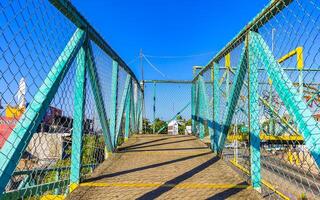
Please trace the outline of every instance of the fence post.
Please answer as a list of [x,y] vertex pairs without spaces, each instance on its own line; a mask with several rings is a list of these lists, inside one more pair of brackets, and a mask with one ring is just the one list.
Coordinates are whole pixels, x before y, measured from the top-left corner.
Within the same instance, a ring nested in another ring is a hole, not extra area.
[[130,131],[130,119],[131,111],[132,97],[131,92],[132,94],[132,85],[131,85],[128,93],[126,102],[125,119],[125,136],[124,141],[127,141],[129,137]]
[[131,76],[132,75],[128,74],[127,75],[124,88],[123,91],[120,103],[120,104],[116,106],[118,106],[116,120],[116,130],[114,142],[115,142],[115,148],[118,144],[118,140],[120,132],[123,115],[125,111],[126,102],[127,100],[127,96],[128,96],[131,85]]
[[85,94],[86,78],[85,80],[86,70],[86,56],[83,47],[79,51],[77,57],[77,65],[75,81],[74,102],[74,115],[72,135],[72,142],[71,161],[70,184],[70,193],[79,185],[81,169],[82,145],[83,126],[84,120],[84,112]]
[[249,125],[250,153],[251,185],[252,183],[253,188],[260,192],[261,192],[261,174],[260,151],[260,133],[259,106],[258,83],[258,67],[257,62],[254,58],[248,47],[249,39],[249,35],[247,35],[246,42],[246,56],[248,61],[247,65],[248,69],[248,109],[249,113],[248,118]]
[[192,130],[192,134],[196,133],[195,132],[195,83],[192,82],[191,89],[191,114]]
[[144,91],[141,91],[139,105],[140,109],[139,112],[140,110],[139,115],[139,133],[142,134],[143,132],[143,120],[144,104]]
[[205,109],[205,105],[204,96],[205,95],[202,87],[201,86],[202,75],[200,75],[198,81],[199,94],[199,98],[200,118],[199,137],[202,141],[204,139],[205,133],[205,127],[204,125],[205,119],[204,115],[206,107]]
[[96,66],[93,52],[91,47],[90,42],[88,42],[88,46],[86,49],[87,53],[88,73],[91,87],[93,94],[97,112],[99,117],[99,119],[101,126],[105,143],[105,158],[107,158],[113,151],[112,140],[111,140],[109,122],[107,115],[107,113],[102,95],[101,86],[99,80],[99,78]]
[[112,73],[111,98],[110,118],[110,133],[113,150],[116,146],[115,145],[116,129],[117,111],[117,104],[118,86],[118,63],[114,60],[113,59],[112,68]]
[[155,134],[155,119],[156,113],[155,115],[156,109],[156,84],[154,81],[153,88],[153,134]]
[[218,150],[218,141],[221,133],[221,129],[219,117],[220,107],[219,85],[219,67],[218,63],[214,63],[213,66],[213,110],[214,114],[213,118],[214,132],[214,151],[217,152]]

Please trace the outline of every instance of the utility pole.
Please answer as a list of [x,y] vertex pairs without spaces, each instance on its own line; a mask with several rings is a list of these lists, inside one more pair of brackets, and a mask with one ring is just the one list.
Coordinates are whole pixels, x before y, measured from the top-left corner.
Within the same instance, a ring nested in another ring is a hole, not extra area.
[[[139,56],[140,58],[140,62],[141,76],[141,80],[142,96],[142,122],[143,124],[143,120],[145,111],[145,105],[144,100],[145,102],[144,91],[144,75],[143,60],[143,52],[141,47]],[[146,129],[146,123],[143,128],[145,131]],[[143,129],[142,132],[143,134]]]

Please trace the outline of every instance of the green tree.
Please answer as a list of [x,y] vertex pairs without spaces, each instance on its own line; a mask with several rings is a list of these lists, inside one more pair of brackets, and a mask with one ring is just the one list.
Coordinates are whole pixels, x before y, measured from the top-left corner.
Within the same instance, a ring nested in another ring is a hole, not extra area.
[[162,129],[160,133],[161,134],[166,134],[167,132],[167,123],[164,121],[158,118],[156,118],[154,122],[155,127],[155,131],[156,133],[161,129]]
[[143,121],[143,133],[148,134],[152,133],[152,128],[150,122],[147,118],[144,118]]

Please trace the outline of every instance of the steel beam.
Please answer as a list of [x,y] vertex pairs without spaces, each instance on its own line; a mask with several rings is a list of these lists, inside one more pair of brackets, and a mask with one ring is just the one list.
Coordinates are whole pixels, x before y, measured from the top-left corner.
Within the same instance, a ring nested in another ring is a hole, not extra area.
[[116,147],[115,141],[116,139],[116,133],[117,115],[117,108],[118,90],[118,74],[119,68],[118,63],[114,60],[113,59],[112,65],[111,92],[111,96],[110,115],[110,133],[112,144],[113,149],[117,148]]
[[102,95],[101,87],[97,72],[97,70],[94,57],[90,43],[91,42],[88,42],[88,46],[86,49],[87,61],[88,73],[90,81],[90,83],[94,98],[96,110],[98,114],[100,123],[101,125],[104,138],[105,146],[105,155],[106,157],[113,152],[113,149],[112,142],[110,134],[110,130],[108,122],[107,112],[105,106]]
[[122,96],[118,112],[117,111],[116,124],[115,142],[114,140],[115,147],[114,145],[115,149],[117,145],[120,132],[121,124],[123,116],[124,110],[129,93],[129,92],[131,85],[131,78],[130,74],[127,74],[127,75],[124,88],[122,95]]
[[0,155],[0,194],[2,194],[11,176],[19,162],[19,161],[30,141],[34,133],[37,129],[47,110],[58,89],[60,84],[66,75],[72,63],[83,43],[85,39],[85,32],[79,29],[77,29],[52,67],[50,71],[23,115],[22,116],[11,133],[1,150]]
[[75,80],[74,103],[74,115],[72,135],[72,143],[71,160],[70,183],[70,193],[79,185],[80,181],[81,165],[82,151],[82,142],[84,118],[84,109],[85,97],[86,77],[85,79],[86,73],[86,58],[85,51],[82,47],[79,51],[77,57],[77,67]]
[[257,57],[254,59],[260,59],[263,63],[267,71],[269,77],[272,81],[272,84],[290,114],[293,118],[294,123],[297,125],[299,131],[304,138],[305,144],[308,149],[313,157],[319,168],[320,164],[320,125],[314,118],[312,113],[309,109],[308,105],[304,101],[299,92],[294,86],[290,79],[284,71],[281,66],[274,57],[268,46],[264,40],[259,34],[254,32],[250,32],[250,38],[249,47],[251,52]]
[[[261,192],[261,173],[260,150],[260,127],[259,106],[258,83],[258,62],[254,58],[253,52],[251,52],[251,49],[248,49],[247,55],[248,57],[248,92],[249,96],[248,105],[248,109],[249,113],[248,118],[249,123],[250,147],[250,158],[251,180],[251,184],[253,188]],[[248,39],[247,42],[248,44]]]
[[244,83],[244,78],[247,71],[247,55],[246,57],[247,51],[245,47],[244,48],[242,52],[240,61],[239,66],[235,75],[234,80],[235,80],[232,85],[231,92],[228,101],[228,106],[226,110],[226,114],[222,125],[222,132],[220,135],[218,143],[218,150],[219,154],[223,152],[222,151],[224,147],[225,140],[233,117],[238,100],[239,99],[241,90]]

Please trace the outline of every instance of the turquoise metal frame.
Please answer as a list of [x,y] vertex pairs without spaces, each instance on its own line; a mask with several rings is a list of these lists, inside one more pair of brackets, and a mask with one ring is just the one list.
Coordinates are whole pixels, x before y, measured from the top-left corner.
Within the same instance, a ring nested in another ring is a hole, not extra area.
[[[249,113],[248,118],[249,125],[250,147],[250,155],[251,183],[254,189],[261,191],[261,172],[260,149],[260,123],[259,110],[260,112],[259,104],[259,100],[258,89],[259,85],[258,78],[258,62],[255,60],[250,48],[247,51],[247,55],[245,55],[248,59],[248,95],[248,99],[249,99],[248,103],[249,110],[248,108]],[[249,37],[246,41],[246,46],[250,39]]]
[[200,76],[199,79],[200,97],[203,100],[199,101],[202,103],[202,109],[201,113],[202,113],[200,125],[204,127],[199,129],[202,131],[203,128],[203,133],[200,134],[200,139],[203,139],[205,135],[205,121],[208,128],[210,138],[212,138],[213,134],[213,128],[211,125],[212,119],[212,115],[211,117],[207,109],[213,109],[209,107],[207,94],[206,91],[206,86],[202,76]]
[[240,61],[239,66],[237,69],[232,86],[230,95],[227,101],[229,102],[227,107],[226,112],[222,126],[222,132],[219,137],[217,149],[218,153],[221,154],[224,147],[225,142],[234,113],[240,94],[244,81],[245,75],[247,71],[247,50],[245,46],[242,52]]
[[[85,38],[85,33],[82,29],[77,29],[55,63],[48,74],[43,83],[35,95],[33,100],[29,105],[27,109],[19,121],[1,150],[0,157],[0,164],[1,168],[0,173],[0,183],[8,183],[8,182],[29,142],[42,120],[50,103],[58,89],[59,83],[63,80],[79,50],[84,42]],[[0,194],[2,194],[7,184],[0,184]]]
[[116,131],[117,113],[117,102],[118,84],[118,75],[119,67],[117,62],[113,60],[112,67],[112,74],[111,93],[111,98],[110,117],[110,133],[112,145],[113,150],[115,148],[116,144],[115,139],[116,141]]
[[275,89],[280,97],[291,116],[294,116],[293,120],[297,126],[300,132],[304,138],[305,144],[313,157],[319,168],[320,164],[320,147],[319,143],[320,139],[320,125],[314,118],[308,106],[304,101],[298,91],[294,86],[290,79],[284,71],[281,66],[274,57],[268,46],[260,34],[254,32],[250,32],[250,38],[249,47],[251,52],[255,55],[255,59],[259,59],[263,62],[266,69],[269,77],[272,81],[272,85]]
[[71,166],[70,179],[71,185],[73,184],[78,185],[80,181],[81,164],[82,152],[82,143],[84,115],[85,92],[86,82],[86,58],[85,51],[82,47],[79,51],[77,57],[77,67],[75,80],[74,101],[74,115],[72,135],[72,139],[71,162]]
[[102,129],[105,143],[105,151],[106,156],[110,153],[112,153],[114,149],[113,148],[109,125],[108,122],[108,118],[106,112],[105,106],[104,106],[100,83],[98,77],[96,66],[92,49],[90,42],[88,42],[88,46],[86,49],[87,63],[88,69],[88,73],[90,81],[96,107],[97,112],[98,114]]
[[131,76],[128,74],[126,78],[124,90],[123,91],[121,100],[118,112],[117,111],[117,116],[116,133],[115,139],[114,143],[116,147],[117,145],[117,144],[120,132],[121,124],[123,116],[125,106],[127,99],[129,95],[131,84]]
[[[135,115],[132,115],[133,108],[132,105],[132,93],[133,89],[132,85],[132,81],[130,81],[130,85],[126,101],[125,110],[125,133],[124,140],[127,140],[129,138],[130,134],[130,118]],[[132,124],[134,124],[133,122]]]
[[219,116],[220,110],[220,98],[219,79],[219,67],[218,63],[213,63],[213,110],[214,114],[213,118],[214,134],[214,142],[213,140],[214,146],[214,151],[217,152],[218,152],[218,143],[220,135],[222,134],[221,129],[220,114]]

